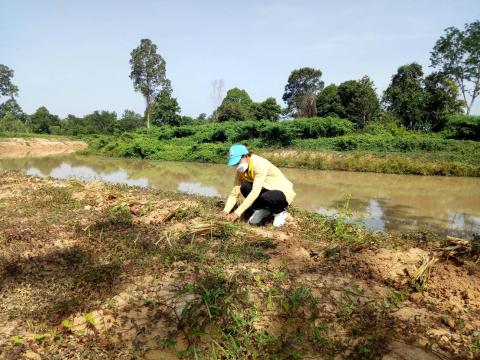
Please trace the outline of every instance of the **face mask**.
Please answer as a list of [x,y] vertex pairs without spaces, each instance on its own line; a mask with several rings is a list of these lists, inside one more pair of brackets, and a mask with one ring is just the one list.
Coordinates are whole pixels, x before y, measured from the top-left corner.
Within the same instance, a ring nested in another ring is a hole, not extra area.
[[244,162],[246,163],[240,163],[237,167],[237,171],[240,173],[245,173],[243,172],[247,171],[248,167],[248,163]]

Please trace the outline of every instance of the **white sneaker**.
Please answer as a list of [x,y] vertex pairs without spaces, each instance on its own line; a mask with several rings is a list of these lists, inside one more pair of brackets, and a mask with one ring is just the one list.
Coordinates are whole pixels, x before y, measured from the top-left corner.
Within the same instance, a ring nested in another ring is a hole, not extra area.
[[261,223],[261,221],[271,214],[271,213],[269,210],[265,209],[258,209],[260,210],[255,210],[255,211],[251,217],[250,217],[248,222],[253,225],[257,225]]
[[279,227],[284,225],[286,221],[287,215],[287,211],[283,211],[277,214],[274,214],[273,226],[275,227]]

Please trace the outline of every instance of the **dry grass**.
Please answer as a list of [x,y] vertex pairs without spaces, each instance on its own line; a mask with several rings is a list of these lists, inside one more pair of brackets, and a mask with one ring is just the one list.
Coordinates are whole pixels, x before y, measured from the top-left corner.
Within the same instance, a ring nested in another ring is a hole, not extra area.
[[447,259],[459,257],[464,256],[470,257],[476,256],[478,257],[476,261],[478,263],[480,260],[480,241],[477,239],[471,240],[471,241],[451,236],[447,236],[446,241],[446,246],[442,247],[441,250],[443,254]]
[[419,289],[423,289],[427,288],[427,284],[431,274],[432,268],[439,259],[434,256],[429,257],[425,257],[421,265],[417,268],[415,272],[412,276],[411,283],[415,288]]

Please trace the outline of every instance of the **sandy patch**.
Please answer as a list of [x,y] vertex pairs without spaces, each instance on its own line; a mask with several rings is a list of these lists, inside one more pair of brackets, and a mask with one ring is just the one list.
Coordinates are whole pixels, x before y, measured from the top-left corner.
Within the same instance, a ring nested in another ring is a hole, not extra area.
[[5,138],[0,140],[0,158],[10,158],[33,157],[41,157],[51,155],[72,153],[85,148],[89,145],[82,141],[75,141],[53,140],[38,138]]

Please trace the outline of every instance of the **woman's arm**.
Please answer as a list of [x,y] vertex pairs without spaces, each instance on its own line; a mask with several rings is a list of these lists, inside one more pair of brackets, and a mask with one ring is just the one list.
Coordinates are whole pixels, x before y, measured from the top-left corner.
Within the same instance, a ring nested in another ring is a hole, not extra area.
[[253,184],[251,192],[248,195],[239,207],[235,210],[235,214],[236,214],[240,217],[244,211],[248,209],[258,197],[260,195],[262,188],[268,173],[268,166],[259,166],[256,164]]
[[224,208],[224,212],[229,214],[237,202],[238,198],[240,194],[240,190],[241,182],[239,174],[237,173],[235,177],[234,184],[234,186],[231,191],[228,197]]

